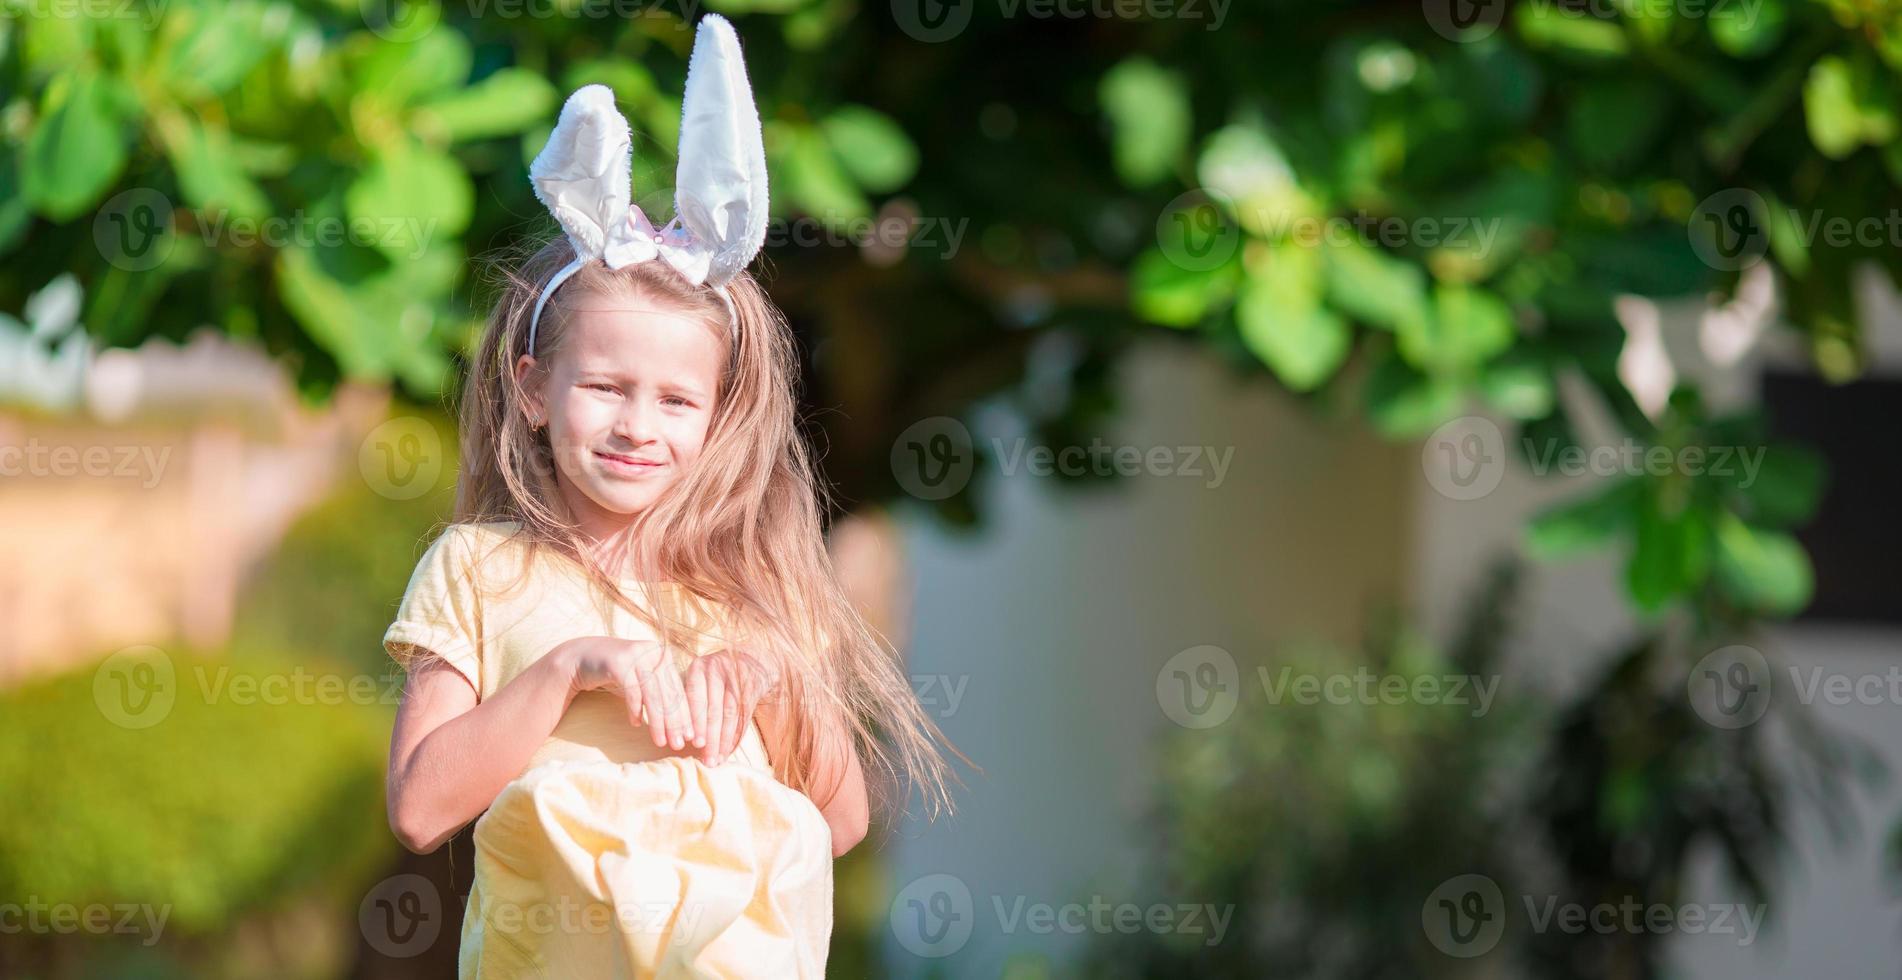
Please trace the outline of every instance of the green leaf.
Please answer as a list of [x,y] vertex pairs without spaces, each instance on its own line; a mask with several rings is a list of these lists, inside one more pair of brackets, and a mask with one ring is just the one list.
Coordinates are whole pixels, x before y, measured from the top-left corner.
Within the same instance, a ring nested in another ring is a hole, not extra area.
[[1655,84],[1637,78],[1615,78],[1585,82],[1572,107],[1569,119],[1570,145],[1585,163],[1596,168],[1618,170],[1638,161],[1660,133],[1668,117],[1671,101],[1661,96]]
[[820,128],[841,166],[863,190],[875,194],[895,191],[910,181],[918,168],[918,153],[914,144],[898,123],[882,113],[864,106],[848,105],[836,109],[820,123]]
[[472,62],[472,53],[467,40],[457,30],[432,29],[410,42],[388,41],[368,33],[354,35],[354,43],[356,93],[390,106],[409,106],[426,97],[450,90],[467,82]]
[[1162,68],[1149,59],[1141,56],[1124,60],[1104,75],[1098,90],[1099,101],[1112,129],[1112,157],[1117,172],[1127,186],[1148,186],[1168,174],[1186,150],[1191,133],[1192,119],[1188,86],[1180,73]]
[[1895,135],[1896,121],[1886,90],[1886,81],[1876,73],[1865,58],[1852,61],[1833,55],[1821,58],[1813,65],[1804,90],[1805,116],[1812,142],[1821,153],[1835,159],[1842,159],[1863,144],[1880,145],[1888,143]]
[[847,221],[868,216],[871,209],[855,183],[847,175],[821,135],[810,126],[782,122],[769,129],[769,150],[774,151],[779,187],[784,189],[784,199],[795,209],[828,223]]
[[1635,546],[1627,567],[1627,588],[1634,602],[1643,610],[1656,612],[1703,580],[1709,565],[1709,521],[1703,510],[1688,506],[1670,515],[1663,512],[1654,494],[1639,507]]
[[1503,301],[1483,289],[1460,285],[1442,285],[1435,288],[1432,316],[1403,324],[1398,332],[1399,350],[1409,362],[1430,372],[1459,372],[1471,369],[1511,346],[1516,334],[1510,311]]
[[1463,395],[1459,385],[1449,380],[1423,374],[1413,369],[1389,349],[1381,355],[1370,372],[1363,393],[1370,420],[1377,431],[1390,438],[1414,438],[1424,435],[1459,413],[1463,403]]
[[1328,301],[1336,308],[1371,326],[1392,330],[1415,329],[1429,316],[1426,300],[1425,275],[1422,269],[1412,263],[1358,242],[1328,247],[1323,255]]
[[1795,538],[1788,534],[1751,527],[1734,515],[1724,514],[1719,521],[1717,537],[1717,580],[1726,593],[1741,605],[1780,615],[1795,614],[1808,603],[1813,591],[1813,572],[1807,555]]
[[419,129],[441,131],[445,142],[459,142],[516,134],[547,121],[556,108],[558,93],[540,73],[518,68],[503,68],[472,85],[429,100],[418,107],[415,119]]
[[1623,478],[1604,490],[1540,513],[1525,529],[1528,550],[1536,557],[1547,559],[1563,558],[1606,543],[1637,523],[1639,510],[1644,504],[1642,482],[1634,478]]
[[[1754,448],[1762,454],[1754,463],[1745,455],[1732,465],[1731,469],[1736,475],[1735,486],[1747,509],[1747,516],[1756,524],[1785,527],[1798,525],[1813,516],[1825,485],[1825,466],[1820,454],[1805,448],[1787,445]],[[1753,447],[1738,447],[1739,454],[1753,453]]]
[[364,308],[346,285],[330,277],[320,267],[314,250],[297,244],[278,251],[275,272],[282,301],[316,343],[335,358],[346,377],[365,380],[388,380],[395,359],[396,333],[392,324],[379,322],[374,312]]
[[1481,392],[1490,405],[1515,419],[1532,420],[1547,416],[1556,401],[1553,379],[1545,366],[1529,359],[1514,359],[1509,355],[1484,367],[1480,380]]
[[1667,41],[1678,14],[1671,5],[1658,4],[1649,0],[1614,0],[1625,23],[1633,34],[1647,44],[1658,45]]
[[1771,51],[1782,38],[1788,18],[1788,10],[1782,0],[1758,0],[1754,5],[1733,4],[1713,9],[1708,17],[1710,34],[1717,47],[1733,57],[1754,58]]
[[0,150],[0,256],[8,254],[31,222],[31,209],[25,196],[19,192],[19,174],[16,154],[9,148]]
[[1617,22],[1596,18],[1585,11],[1562,8],[1549,0],[1525,0],[1514,9],[1512,20],[1529,46],[1554,50],[1583,59],[1594,60],[1621,59],[1629,53],[1629,43],[1623,30]]
[[1236,223],[1258,236],[1274,240],[1286,235],[1297,219],[1320,214],[1317,205],[1298,187],[1293,170],[1275,142],[1262,127],[1252,124],[1231,124],[1209,136],[1197,162],[1197,176],[1203,187],[1236,211]]
[[1552,172],[1513,168],[1495,173],[1475,190],[1432,202],[1426,213],[1459,217],[1464,224],[1447,223],[1444,241],[1429,252],[1426,262],[1434,277],[1445,283],[1484,281],[1516,258],[1534,231],[1553,228],[1560,198],[1565,193],[1576,194],[1576,189],[1564,190]]
[[1243,341],[1290,389],[1304,392],[1316,388],[1334,374],[1345,359],[1351,345],[1351,333],[1344,319],[1320,306],[1318,257],[1313,249],[1287,245],[1274,250],[1262,271],[1243,280],[1235,312]]
[[54,99],[27,140],[22,166],[22,191],[42,215],[56,222],[68,221],[95,206],[116,181],[127,160],[127,141],[119,107],[123,104],[107,79],[81,68],[48,86],[48,100]]
[[162,28],[167,42],[163,50],[164,72],[167,87],[180,95],[180,101],[195,101],[222,95],[238,85],[286,34],[292,21],[271,3],[235,2],[226,4],[182,5],[170,10]]
[[450,155],[401,139],[381,148],[369,166],[351,183],[345,196],[346,211],[353,224],[365,222],[373,227],[374,246],[395,260],[411,259],[429,247],[436,237],[453,238],[467,227],[474,204],[474,187],[460,164]]
[[1193,269],[1171,260],[1161,249],[1152,247],[1139,256],[1130,275],[1132,310],[1151,322],[1174,327],[1190,327],[1201,321],[1213,307],[1234,295],[1240,265],[1231,261],[1210,269]]
[[234,217],[259,221],[269,215],[272,206],[265,194],[242,170],[226,130],[208,128],[188,112],[167,112],[156,117],[155,123],[177,174],[181,191],[189,204],[207,214],[222,212]]

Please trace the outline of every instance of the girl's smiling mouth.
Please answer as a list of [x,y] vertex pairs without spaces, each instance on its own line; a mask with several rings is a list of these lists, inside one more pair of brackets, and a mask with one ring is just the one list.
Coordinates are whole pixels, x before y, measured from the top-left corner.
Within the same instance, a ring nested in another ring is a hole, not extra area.
[[596,450],[593,454],[604,463],[610,471],[631,475],[646,475],[656,471],[665,465],[663,461],[646,459]]

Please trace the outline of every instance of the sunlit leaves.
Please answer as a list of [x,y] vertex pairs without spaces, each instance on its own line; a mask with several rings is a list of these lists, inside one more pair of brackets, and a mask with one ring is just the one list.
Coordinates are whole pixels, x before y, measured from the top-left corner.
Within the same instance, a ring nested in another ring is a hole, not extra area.
[[1412,331],[1419,329],[1429,316],[1424,272],[1418,265],[1401,259],[1359,242],[1351,240],[1327,249],[1324,254],[1327,297],[1333,306],[1369,325],[1389,330]]
[[1200,322],[1216,307],[1233,297],[1240,272],[1239,262],[1228,262],[1209,268],[1195,268],[1180,263],[1160,249],[1151,249],[1140,255],[1131,271],[1131,306],[1138,315],[1151,322],[1174,327],[1190,327]]
[[1716,534],[1717,554],[1717,581],[1727,594],[1741,606],[1784,616],[1799,611],[1810,599],[1813,589],[1813,573],[1807,556],[1797,540],[1787,533],[1752,527],[1733,515],[1725,514],[1718,522]]
[[1351,332],[1341,317],[1321,304],[1320,259],[1314,249],[1286,245],[1273,250],[1258,271],[1252,272],[1242,284],[1236,306],[1237,320],[1243,341],[1288,387],[1297,391],[1312,390],[1330,378],[1346,358],[1351,342]]
[[42,215],[57,222],[72,219],[97,203],[117,179],[126,162],[130,132],[125,110],[126,98],[112,78],[78,68],[48,87],[43,116],[27,141],[22,163],[22,191]]
[[553,86],[539,73],[519,68],[505,68],[495,72],[473,85],[453,90],[421,103],[415,115],[418,126],[444,142],[457,142],[520,133],[549,120],[556,110],[558,96]]
[[918,166],[918,150],[894,119],[861,105],[845,105],[835,110],[823,119],[820,126],[827,142],[843,168],[863,190],[876,194],[897,190],[911,180]]
[[1145,186],[1165,177],[1180,159],[1188,144],[1192,124],[1187,84],[1179,73],[1161,68],[1149,59],[1138,57],[1120,63],[1105,74],[1099,86],[1098,99],[1111,124],[1114,167],[1124,182],[1133,186]]
[[1818,60],[1812,68],[1804,90],[1804,108],[1810,136],[1817,149],[1829,157],[1841,159],[1863,144],[1884,145],[1894,138],[1897,126],[1890,80],[1866,57],[1847,59],[1836,56],[1828,56]]

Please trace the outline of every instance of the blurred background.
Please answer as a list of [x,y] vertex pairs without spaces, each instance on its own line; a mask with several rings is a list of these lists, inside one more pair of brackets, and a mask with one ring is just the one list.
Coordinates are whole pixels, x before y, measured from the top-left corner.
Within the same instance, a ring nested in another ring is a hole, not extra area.
[[805,344],[807,425],[839,500],[830,542],[864,613],[895,642],[923,705],[971,760],[954,818],[897,820],[838,864],[834,977],[1866,977],[1895,975],[1901,923],[1902,604],[1897,597],[1902,451],[1902,8],[1863,0],[1302,0],[422,0],[0,0],[0,976],[31,977],[450,977],[470,868],[466,837],[427,858],[403,853],[385,826],[381,780],[402,677],[379,647],[411,569],[453,505],[456,383],[493,291],[484,258],[555,229],[525,177],[568,91],[606,83],[634,126],[637,203],[667,215],[691,23],[709,9],[736,21],[764,119],[775,216],[760,272]]

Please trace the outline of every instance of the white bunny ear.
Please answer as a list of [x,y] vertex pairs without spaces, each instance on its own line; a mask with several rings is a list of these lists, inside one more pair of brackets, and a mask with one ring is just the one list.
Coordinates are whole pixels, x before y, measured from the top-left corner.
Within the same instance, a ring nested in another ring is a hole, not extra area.
[[631,138],[628,123],[616,108],[611,88],[593,83],[574,92],[565,103],[553,133],[530,167],[530,177],[537,197],[548,207],[574,244],[579,259],[600,258],[628,220],[631,197]]
[[760,121],[734,28],[723,16],[709,13],[700,20],[690,60],[683,101],[675,198],[677,218],[692,235],[695,250],[704,250],[709,261],[705,283],[719,288],[739,274],[763,246],[768,215],[768,183]]

